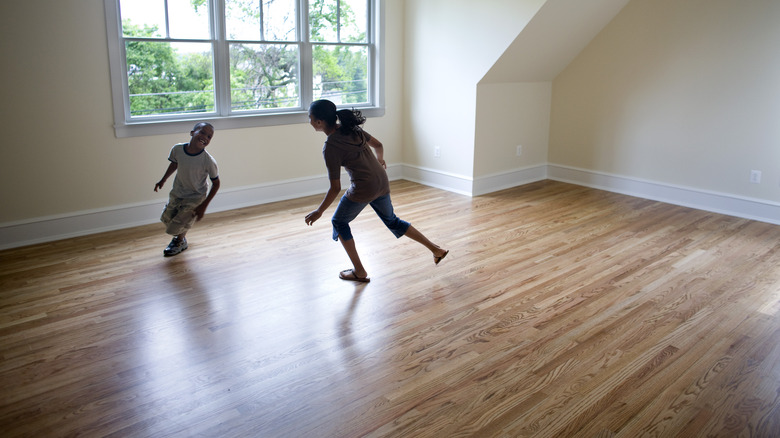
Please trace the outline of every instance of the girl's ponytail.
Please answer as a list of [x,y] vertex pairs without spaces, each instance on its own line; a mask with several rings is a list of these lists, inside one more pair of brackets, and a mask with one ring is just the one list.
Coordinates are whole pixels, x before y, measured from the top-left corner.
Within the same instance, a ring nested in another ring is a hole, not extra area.
[[361,130],[361,126],[366,120],[359,110],[351,109],[353,110],[345,109],[337,111],[338,118],[340,122],[340,129],[343,134],[350,134]]

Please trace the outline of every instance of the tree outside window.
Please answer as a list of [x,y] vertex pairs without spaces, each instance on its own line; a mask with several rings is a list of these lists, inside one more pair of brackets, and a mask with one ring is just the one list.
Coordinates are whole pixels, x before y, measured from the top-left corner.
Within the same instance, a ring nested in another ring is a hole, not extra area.
[[119,25],[119,36],[125,122],[191,119],[204,116],[223,117],[272,114],[288,111],[304,111],[312,100],[326,98],[343,105],[370,106],[375,104],[374,81],[371,70],[376,64],[376,45],[370,29],[374,26],[370,11],[377,6],[377,0],[107,0],[107,6],[113,1]]

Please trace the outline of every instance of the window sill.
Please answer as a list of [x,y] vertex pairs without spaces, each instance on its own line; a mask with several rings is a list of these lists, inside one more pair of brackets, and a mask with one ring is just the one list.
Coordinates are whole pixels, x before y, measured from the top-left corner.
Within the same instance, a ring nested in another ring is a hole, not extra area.
[[[114,126],[116,138],[122,138],[172,134],[178,134],[191,131],[195,123],[203,121],[211,123],[216,130],[248,128],[308,123],[308,112],[301,111],[287,113],[222,117],[207,116],[173,120],[132,122]],[[365,117],[380,117],[384,115],[385,111],[383,107],[354,107],[361,111]]]

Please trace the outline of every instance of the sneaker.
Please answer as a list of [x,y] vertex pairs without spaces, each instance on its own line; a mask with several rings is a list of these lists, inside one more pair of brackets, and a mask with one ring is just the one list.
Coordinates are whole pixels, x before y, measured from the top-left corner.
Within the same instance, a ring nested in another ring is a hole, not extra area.
[[188,244],[186,238],[180,240],[178,237],[174,237],[167,247],[165,248],[164,252],[164,256],[171,256],[176,255],[180,253],[188,248]]

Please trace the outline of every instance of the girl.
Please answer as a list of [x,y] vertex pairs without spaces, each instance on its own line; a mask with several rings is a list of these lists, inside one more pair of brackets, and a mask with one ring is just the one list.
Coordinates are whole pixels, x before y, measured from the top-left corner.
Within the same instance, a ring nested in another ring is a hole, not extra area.
[[[370,205],[388,228],[398,238],[405,235],[427,247],[433,255],[434,261],[437,265],[449,252],[430,241],[409,223],[400,219],[394,214],[390,196],[390,191],[381,142],[361,129],[365,119],[358,110],[337,110],[336,105],[329,100],[317,100],[311,104],[309,111],[309,120],[315,131],[322,132],[328,137],[322,150],[330,182],[330,187],[319,207],[305,217],[306,224],[312,225],[333,202],[341,190],[340,170],[343,165],[350,177],[351,183],[340,201],[332,218],[333,232],[333,239],[341,242],[353,265],[353,269],[342,270],[339,275],[340,279],[368,283],[370,279],[359,258],[349,224],[362,210],[366,205]],[[376,151],[376,156],[370,151],[369,146]]]

